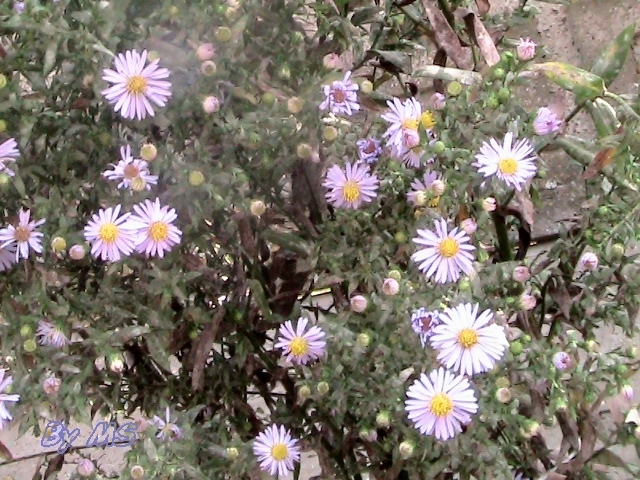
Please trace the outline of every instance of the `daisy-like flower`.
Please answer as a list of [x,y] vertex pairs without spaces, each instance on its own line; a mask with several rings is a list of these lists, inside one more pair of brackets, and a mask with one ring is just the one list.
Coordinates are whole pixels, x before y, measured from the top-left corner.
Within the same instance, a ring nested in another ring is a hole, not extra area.
[[129,220],[128,225],[137,230],[139,239],[136,248],[138,252],[151,256],[156,256],[163,258],[165,253],[170,251],[174,246],[180,243],[182,234],[181,230],[172,223],[178,218],[175,210],[166,206],[161,206],[160,201],[157,197],[155,201],[145,200],[145,202],[134,206],[133,209],[135,213]]
[[503,328],[491,322],[493,318],[493,314],[490,310],[486,310],[479,314],[479,305],[467,303],[446,309],[439,317],[440,324],[434,328],[430,341],[432,347],[438,352],[437,359],[446,367],[463,375],[471,375],[488,371],[502,358],[508,346],[508,342]]
[[562,126],[562,122],[553,111],[546,107],[541,107],[538,111],[537,115],[533,123],[534,130],[536,134],[542,136],[558,132]]
[[319,106],[320,110],[330,109],[330,111],[337,115],[342,114],[350,116],[355,111],[361,110],[356,93],[359,89],[359,85],[351,81],[351,72],[347,71],[342,81],[335,81],[330,85],[324,85],[323,90],[325,95],[325,99]]
[[43,234],[35,229],[46,222],[44,219],[34,221],[30,221],[30,210],[21,210],[19,214],[19,221],[17,226],[10,225],[0,230],[0,248],[4,249],[9,246],[15,246],[15,257],[16,263],[21,258],[28,258],[30,249],[34,251],[38,254],[42,252],[42,240]]
[[420,104],[416,99],[412,97],[403,102],[399,99],[395,98],[387,103],[391,111],[388,113],[382,114],[382,118],[391,124],[383,135],[387,140],[387,144],[394,155],[400,157],[409,149],[416,147],[419,143],[419,139],[418,126],[419,128],[422,112],[422,108]]
[[42,319],[38,321],[38,327],[36,332],[36,336],[39,337],[39,343],[43,346],[51,346],[55,348],[62,348],[69,343],[69,340],[62,330],[61,330],[51,322]]
[[13,382],[13,378],[10,376],[5,376],[6,369],[0,369],[0,430],[3,429],[6,424],[13,419],[7,408],[7,402],[17,402],[21,399],[19,394],[11,394],[3,393]]
[[326,178],[322,185],[330,190],[326,194],[327,201],[336,207],[342,207],[355,209],[359,208],[362,204],[370,202],[376,197],[379,184],[378,177],[374,174],[370,174],[368,166],[356,163],[355,164],[347,163],[344,170],[336,165],[332,166],[327,172]]
[[169,78],[169,70],[158,67],[159,59],[153,61],[147,66],[147,50],[140,53],[134,50],[129,50],[116,55],[114,62],[115,70],[105,69],[102,77],[106,82],[114,84],[101,92],[110,104],[114,105],[114,110],[120,113],[124,118],[141,120],[149,116],[155,115],[151,102],[161,107],[165,107],[167,99],[171,96],[171,83],[163,79]]
[[298,440],[292,438],[290,431],[283,426],[273,424],[258,435],[254,441],[253,451],[258,460],[261,470],[267,471],[272,475],[284,476],[294,470],[294,462],[299,462],[301,453],[298,444]]
[[448,440],[462,431],[462,425],[468,424],[478,409],[477,399],[469,381],[465,377],[456,375],[441,367],[427,375],[423,373],[408,389],[405,407],[409,418],[423,435],[432,435],[441,440]]
[[120,148],[121,156],[121,160],[116,164],[111,164],[112,169],[104,171],[102,175],[107,179],[111,181],[120,180],[120,182],[117,186],[118,189],[127,188],[133,189],[132,182],[139,178],[144,180],[146,190],[150,190],[152,185],[156,185],[158,177],[150,174],[147,162],[141,159],[134,158],[131,153],[131,147],[128,145]]
[[422,247],[411,256],[412,260],[418,264],[418,268],[424,273],[427,278],[433,277],[437,283],[455,282],[459,279],[461,271],[469,275],[473,270],[473,264],[475,247],[470,242],[470,237],[463,231],[455,227],[449,233],[445,219],[435,220],[435,231],[417,229],[418,237],[414,238],[413,242]]
[[182,430],[174,423],[172,422],[171,417],[170,409],[167,405],[164,420],[157,416],[153,416],[153,423],[159,430],[156,435],[157,438],[161,440],[180,440],[183,436]]
[[433,333],[433,329],[440,323],[439,317],[439,313],[437,310],[429,311],[425,307],[421,307],[413,311],[410,319],[412,328],[415,333],[419,335],[422,346],[424,347],[427,341]]
[[527,139],[522,139],[518,141],[512,146],[513,140],[513,132],[508,132],[505,136],[503,145],[501,145],[494,139],[483,143],[478,154],[475,157],[477,161],[473,165],[478,168],[479,173],[483,174],[485,178],[495,175],[509,186],[513,187],[520,192],[523,184],[535,175],[537,168],[534,163],[536,158],[534,149]]
[[321,357],[325,353],[326,343],[324,339],[326,335],[324,331],[319,327],[314,325],[307,329],[308,322],[308,318],[300,317],[296,327],[293,326],[291,321],[286,321],[279,329],[279,336],[278,341],[273,348],[282,349],[287,361],[299,364],[304,365]]
[[383,152],[383,150],[378,140],[370,137],[364,138],[357,141],[356,144],[358,148],[358,153],[359,161],[370,164],[375,163]]
[[101,209],[94,215],[84,230],[84,235],[86,240],[91,243],[91,253],[94,257],[113,262],[119,261],[123,255],[128,256],[134,251],[138,241],[138,230],[136,226],[132,226],[130,222],[131,213],[126,213],[120,216],[121,204],[114,207],[110,207],[106,209]]
[[11,138],[0,144],[0,172],[7,174],[9,176],[15,176],[15,173],[5,164],[8,162],[15,162],[17,158],[20,154],[17,148],[17,141],[13,138]]
[[16,263],[16,245],[9,245],[0,249],[0,272],[8,270],[12,267],[12,265]]
[[418,178],[411,183],[411,191],[406,195],[409,201],[416,206],[422,206],[426,204],[431,207],[437,207],[439,196],[433,192],[432,185],[439,177],[438,173],[427,170],[421,179]]

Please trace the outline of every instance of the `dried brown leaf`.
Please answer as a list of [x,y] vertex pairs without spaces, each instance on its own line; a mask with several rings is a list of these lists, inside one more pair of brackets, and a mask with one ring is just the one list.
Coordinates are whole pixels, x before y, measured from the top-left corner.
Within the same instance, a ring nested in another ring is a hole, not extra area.
[[0,441],[0,458],[5,460],[8,461],[12,461],[13,457],[11,453],[8,449],[4,444],[4,443]]
[[604,148],[598,152],[594,158],[593,162],[587,167],[582,176],[583,180],[589,180],[595,177],[599,171],[600,171],[611,163],[614,157],[616,152],[616,148]]
[[468,70],[472,69],[472,59],[471,52],[463,48],[459,38],[449,24],[435,0],[422,0],[423,7],[430,23],[435,33],[436,43],[447,52],[448,57],[451,58],[458,68]]
[[573,301],[568,291],[563,283],[557,283],[561,281],[556,279],[556,283],[551,285],[549,289],[549,292],[552,297],[557,303],[562,313],[566,319],[570,319],[570,312]]
[[456,12],[456,16],[463,18],[468,30],[478,46],[485,61],[490,67],[500,62],[500,55],[498,52],[493,40],[480,19],[471,10],[465,9],[458,9]]
[[518,203],[516,210],[521,213],[522,219],[527,223],[530,232],[534,223],[534,219],[535,209],[531,198],[529,194],[527,189],[523,189],[515,194],[515,198]]
[[195,343],[194,351],[195,351],[193,364],[192,377],[192,391],[196,392],[201,390],[204,385],[204,369],[215,340],[220,325],[224,316],[224,310],[220,308],[218,312],[214,315],[212,320]]
[[491,7],[490,8],[490,4],[488,0],[475,0],[476,6],[477,6],[479,15],[483,16],[489,12]]

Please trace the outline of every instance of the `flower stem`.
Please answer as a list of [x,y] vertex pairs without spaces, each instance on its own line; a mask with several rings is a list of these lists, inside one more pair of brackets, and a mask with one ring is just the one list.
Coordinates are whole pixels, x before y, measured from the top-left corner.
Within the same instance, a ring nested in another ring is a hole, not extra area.
[[498,247],[499,259],[504,262],[512,260],[512,254],[508,235],[508,231],[506,226],[505,217],[496,211],[490,213],[495,227],[498,241]]

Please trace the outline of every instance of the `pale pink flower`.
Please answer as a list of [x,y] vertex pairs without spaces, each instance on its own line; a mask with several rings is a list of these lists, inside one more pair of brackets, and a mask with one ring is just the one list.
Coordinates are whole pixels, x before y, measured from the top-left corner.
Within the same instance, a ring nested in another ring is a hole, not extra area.
[[587,271],[591,271],[597,269],[599,263],[598,258],[596,254],[592,252],[585,252],[580,258],[578,263],[579,268]]
[[35,229],[46,222],[44,219],[36,221],[30,221],[30,210],[21,210],[19,214],[19,221],[17,226],[10,225],[0,230],[0,248],[4,249],[10,246],[15,246],[15,257],[16,263],[21,258],[28,258],[30,249],[39,254],[42,252],[42,240],[43,234]]
[[94,215],[84,230],[84,235],[86,240],[91,243],[91,254],[96,258],[101,258],[106,261],[116,262],[120,260],[123,255],[128,256],[134,251],[138,241],[138,229],[129,222],[131,214],[127,213],[120,216],[121,204],[114,207],[110,207],[106,209],[101,209]]
[[382,285],[382,290],[384,294],[389,296],[393,296],[398,294],[400,289],[399,284],[394,278],[385,278]]
[[476,232],[477,228],[477,223],[471,218],[466,218],[460,223],[460,227],[463,231],[469,235],[471,235]]
[[147,50],[140,53],[134,50],[129,50],[116,55],[114,62],[115,70],[109,69],[104,70],[102,79],[113,85],[102,91],[102,93],[110,104],[114,105],[114,110],[120,113],[124,118],[141,120],[148,116],[155,116],[151,102],[161,107],[165,107],[167,99],[171,96],[171,83],[163,79],[169,78],[169,71],[165,68],[158,68],[159,58],[147,65]]
[[521,283],[525,282],[530,279],[531,276],[529,268],[521,265],[514,268],[512,275],[512,278],[517,282]]
[[301,451],[297,440],[292,438],[290,431],[283,426],[272,424],[255,438],[253,448],[254,455],[257,457],[261,470],[269,472],[270,475],[277,475],[283,477],[294,470],[294,462],[300,462]]
[[535,134],[542,136],[559,132],[563,122],[558,117],[553,111],[546,107],[541,107],[538,111],[537,115],[533,123]]
[[435,92],[431,97],[431,103],[434,109],[437,110],[441,110],[445,108],[446,104],[446,97],[442,94],[438,92]]
[[368,302],[365,296],[359,295],[354,295],[350,300],[350,306],[352,311],[356,313],[363,313],[366,309]]
[[562,371],[567,370],[573,367],[574,363],[572,357],[567,353],[563,351],[555,353],[552,359],[553,364],[558,370]]
[[129,227],[136,229],[138,234],[138,241],[136,248],[138,252],[151,256],[156,256],[163,258],[165,253],[171,251],[171,249],[181,241],[182,231],[172,223],[178,218],[175,209],[160,205],[160,201],[157,197],[154,202],[147,200],[133,207],[135,214],[131,216],[128,222]]
[[360,110],[357,93],[359,89],[359,85],[351,81],[351,72],[347,71],[342,81],[335,81],[330,85],[324,85],[323,88],[325,98],[319,107],[321,111],[328,108],[335,114],[351,115],[356,111]]
[[526,61],[533,59],[535,57],[537,44],[529,38],[520,38],[519,43],[516,49],[519,60]]
[[43,385],[43,391],[48,395],[55,395],[59,390],[61,383],[60,379],[54,376],[49,376],[44,380]]
[[279,329],[279,335],[277,343],[274,344],[274,348],[283,350],[283,354],[288,362],[304,365],[311,361],[317,360],[325,354],[326,344],[324,338],[326,334],[320,327],[313,325],[307,329],[308,319],[300,317],[295,329],[291,321],[286,321]]
[[534,309],[537,303],[537,301],[535,297],[529,294],[522,294],[520,297],[519,302],[521,309],[525,311],[529,311]]

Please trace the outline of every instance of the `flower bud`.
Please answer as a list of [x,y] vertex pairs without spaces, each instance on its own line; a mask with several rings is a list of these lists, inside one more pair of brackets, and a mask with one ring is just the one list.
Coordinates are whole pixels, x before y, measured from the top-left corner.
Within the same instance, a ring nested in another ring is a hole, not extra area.
[[399,244],[403,244],[407,242],[408,240],[408,238],[405,232],[403,232],[399,231],[401,232],[396,232],[394,236],[394,240]]
[[328,383],[324,381],[322,381],[317,384],[317,391],[320,395],[324,395],[328,393],[330,389],[330,387]]
[[313,151],[311,146],[305,143],[302,143],[298,145],[296,149],[296,153],[298,157],[303,159],[307,159],[311,156]]
[[106,367],[106,361],[104,356],[99,356],[101,357],[97,357],[94,361],[94,365],[98,371],[103,371]]
[[461,222],[460,226],[465,233],[467,233],[467,235],[471,235],[476,232],[477,228],[477,225],[475,221],[471,218],[466,218]]
[[53,251],[57,252],[61,252],[65,250],[66,250],[66,241],[63,237],[57,236],[58,237],[54,237],[51,241],[51,247]]
[[377,437],[377,433],[375,430],[371,430],[364,428],[359,431],[359,436],[362,440],[366,441],[373,442],[377,441],[378,435]]
[[531,276],[529,268],[521,265],[514,268],[512,275],[513,280],[517,282],[521,283],[525,282],[531,278]]
[[366,333],[361,333],[357,335],[356,340],[357,344],[361,347],[366,348],[370,345],[371,339],[370,335]]
[[74,260],[82,260],[85,256],[86,252],[84,247],[83,246],[79,244],[75,244],[70,248],[68,253],[69,253],[70,258]]
[[87,458],[83,458],[78,462],[77,466],[77,470],[79,475],[84,477],[88,477],[92,475],[95,469],[93,462]]
[[213,44],[209,43],[205,43],[198,46],[196,53],[200,61],[205,61],[210,60],[214,58],[216,52]]
[[137,428],[136,432],[143,432],[147,429],[149,425],[149,421],[144,417],[139,417],[133,422],[136,424]]
[[154,50],[149,50],[147,56],[148,61],[152,62],[156,60],[159,60],[160,58],[159,52]]
[[497,388],[503,388],[508,387],[512,384],[511,383],[508,377],[499,377],[498,379],[497,377],[495,384]]
[[445,108],[446,104],[446,97],[442,94],[437,92],[432,95],[430,100],[431,104],[435,110],[441,110]]
[[338,136],[338,131],[335,127],[331,126],[325,126],[323,130],[323,138],[328,141],[332,141],[336,139]]
[[611,255],[614,260],[618,260],[622,258],[624,256],[625,252],[625,246],[621,244],[617,243],[611,246]]
[[23,343],[23,347],[26,352],[30,353],[34,352],[37,348],[37,345],[34,339],[28,339]]
[[0,188],[2,188],[4,190],[9,184],[11,180],[9,176],[5,173],[3,172],[1,173],[0,174]]
[[1,120],[0,118],[0,133],[6,132],[7,128],[7,124],[5,120]]
[[83,86],[88,89],[89,88],[93,85],[94,81],[94,77],[92,74],[88,74],[84,76],[82,82]]
[[396,269],[392,270],[390,270],[387,275],[387,277],[394,279],[397,281],[400,281],[402,277],[402,275],[400,271]]
[[360,89],[362,93],[366,94],[370,94],[373,90],[374,86],[372,82],[368,80],[364,80],[360,85]]
[[552,361],[555,367],[560,371],[565,371],[570,369],[574,366],[574,362],[571,356],[567,352],[561,351],[553,355]]
[[496,398],[500,403],[507,404],[511,402],[512,398],[512,393],[510,389],[505,387],[501,388],[499,388],[496,392]]
[[189,180],[188,180],[190,185],[195,187],[199,186],[203,184],[205,179],[203,173],[197,170],[196,170],[189,172]]
[[109,367],[110,371],[117,374],[121,374],[124,370],[125,367],[124,362],[122,358],[119,354],[115,354],[110,358],[109,363]]
[[566,412],[568,408],[567,402],[563,399],[558,399],[555,404],[555,410],[558,412]]
[[229,460],[234,461],[239,457],[239,452],[237,448],[233,447],[228,447],[225,452],[226,456]]
[[144,478],[145,472],[144,468],[142,466],[138,465],[134,465],[130,470],[130,474],[132,478],[132,479],[137,480]]
[[216,64],[213,61],[209,60],[204,62],[201,65],[201,71],[204,75],[208,76],[212,76],[216,74],[217,68]]
[[8,82],[7,78],[4,74],[0,74],[0,89],[1,89],[5,88]]
[[303,110],[304,102],[301,98],[297,97],[292,97],[287,100],[287,108],[290,113],[295,114],[296,114]]
[[522,294],[519,300],[519,305],[521,309],[525,311],[529,311],[534,309],[537,303],[536,298],[533,296],[529,294]]
[[220,103],[219,99],[215,96],[206,96],[202,103],[202,105],[204,112],[209,114],[214,113],[218,111],[220,107]]
[[526,61],[533,59],[535,57],[537,44],[529,38],[525,39],[521,37],[519,43],[516,49],[519,60]]
[[432,182],[432,183],[430,187],[434,194],[438,196],[442,195],[445,191],[446,189],[446,185],[442,180],[438,179],[437,179]]
[[453,81],[448,84],[447,88],[447,92],[449,95],[454,97],[459,95],[462,91],[462,86],[460,82],[456,81]]
[[496,210],[497,206],[495,198],[492,197],[488,197],[483,200],[482,205],[483,210],[487,212],[492,212]]
[[146,160],[144,161],[150,162],[154,160],[157,156],[157,149],[155,145],[149,143],[142,145],[140,152],[141,159]]
[[28,325],[26,324],[22,326],[20,330],[20,334],[23,338],[27,338],[33,335],[33,329],[31,325]]
[[266,206],[262,200],[253,200],[250,205],[250,212],[255,216],[259,217],[264,214],[266,210]]
[[623,385],[620,391],[620,392],[627,400],[631,401],[633,398],[634,394],[632,386],[628,384],[624,384],[626,385]]
[[526,438],[531,438],[539,434],[541,428],[538,422],[528,419],[524,423],[520,433]]
[[311,393],[311,391],[310,387],[306,385],[302,385],[298,390],[298,399],[302,401],[305,400],[310,397]]
[[440,141],[436,141],[433,146],[433,150],[436,154],[440,154],[445,152],[446,150],[446,145],[444,142]]
[[516,340],[510,343],[510,350],[513,355],[516,356],[522,353],[523,349],[523,346],[521,342]]
[[366,309],[368,302],[365,296],[359,295],[354,295],[350,300],[350,306],[352,311],[356,313],[363,313]]
[[387,295],[392,296],[397,295],[399,292],[399,285],[397,281],[395,279],[391,278],[386,278],[383,282],[382,289],[383,293]]
[[131,189],[136,192],[141,192],[145,190],[147,185],[147,183],[145,179],[140,176],[137,176],[131,180]]
[[405,460],[409,458],[413,455],[414,451],[414,446],[413,442],[405,440],[405,441],[401,442],[398,448],[399,450],[400,457]]
[[375,422],[376,422],[376,426],[380,428],[385,428],[389,427],[391,420],[391,416],[389,412],[387,411],[382,411],[377,414]]
[[43,383],[43,388],[44,392],[48,395],[55,395],[59,390],[61,383],[60,379],[52,376],[45,379]]
[[228,42],[232,39],[232,30],[227,27],[219,27],[216,31],[215,33],[215,37],[218,41],[223,43]]

